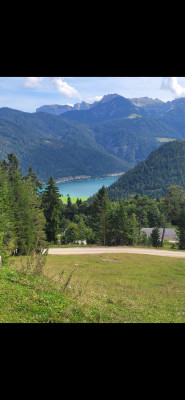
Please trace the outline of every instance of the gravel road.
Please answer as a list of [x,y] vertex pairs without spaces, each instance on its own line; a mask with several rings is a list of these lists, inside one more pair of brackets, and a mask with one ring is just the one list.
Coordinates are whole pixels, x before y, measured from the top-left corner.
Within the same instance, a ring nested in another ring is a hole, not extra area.
[[185,258],[185,252],[179,251],[174,251],[158,249],[137,248],[127,247],[118,246],[116,247],[96,246],[98,247],[83,247],[61,248],[50,248],[48,252],[48,254],[52,255],[74,255],[87,254],[91,255],[96,254],[111,254],[120,253],[141,254],[152,255],[157,256],[161,256],[179,258]]

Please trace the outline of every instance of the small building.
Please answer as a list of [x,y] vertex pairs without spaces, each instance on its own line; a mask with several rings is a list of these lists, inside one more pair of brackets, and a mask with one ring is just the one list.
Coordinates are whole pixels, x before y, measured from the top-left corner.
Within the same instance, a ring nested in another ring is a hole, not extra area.
[[[164,239],[173,240],[178,241],[178,238],[174,229],[172,228],[166,228],[165,231]],[[153,228],[141,228],[141,232],[145,232],[147,235],[148,238],[151,235]],[[163,228],[159,228],[160,238],[162,238]]]

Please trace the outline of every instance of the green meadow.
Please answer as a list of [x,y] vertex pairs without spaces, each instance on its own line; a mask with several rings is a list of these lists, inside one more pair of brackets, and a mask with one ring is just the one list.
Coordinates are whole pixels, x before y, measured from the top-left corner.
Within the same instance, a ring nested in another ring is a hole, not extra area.
[[[72,204],[76,203],[77,199],[79,199],[79,200],[81,199],[83,201],[85,201],[89,198],[87,197],[70,197]],[[67,204],[67,202],[68,196],[61,196],[61,201],[62,199],[63,204]]]
[[26,268],[28,257],[15,257],[9,266],[3,266],[0,270],[0,322],[57,323],[185,323],[185,260],[174,258],[144,255],[126,254],[101,254],[97,255],[80,255],[60,256],[48,255],[41,274],[35,269]]

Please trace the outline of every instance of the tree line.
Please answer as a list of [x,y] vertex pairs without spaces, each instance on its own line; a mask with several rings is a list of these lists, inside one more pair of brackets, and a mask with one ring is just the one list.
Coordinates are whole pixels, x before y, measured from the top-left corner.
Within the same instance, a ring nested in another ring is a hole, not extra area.
[[[23,175],[19,167],[19,161],[13,153],[9,153],[6,160],[0,162],[0,254],[4,260],[8,254],[30,254],[34,252],[41,253],[48,243],[59,244],[78,243],[85,240],[89,244],[116,246],[121,245],[152,245],[156,247],[163,245],[164,235],[159,239],[158,227],[163,227],[163,234],[167,226],[175,226],[178,232],[180,249],[185,249],[185,191],[179,186],[169,186],[167,195],[163,198],[154,199],[146,196],[142,197],[138,195],[129,200],[121,199],[117,201],[111,201],[108,195],[107,189],[103,186],[90,202],[83,202],[79,198],[74,205],[68,195],[67,205],[62,202],[62,198],[52,176],[49,179],[45,190],[43,190],[42,184],[38,181],[37,176],[30,167],[27,174]],[[142,227],[154,227],[150,240],[141,231]]]

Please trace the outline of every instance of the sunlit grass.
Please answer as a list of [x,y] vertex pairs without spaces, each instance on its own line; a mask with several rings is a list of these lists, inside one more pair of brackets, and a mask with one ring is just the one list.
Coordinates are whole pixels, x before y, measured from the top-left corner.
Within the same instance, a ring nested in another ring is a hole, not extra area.
[[[82,199],[80,200],[85,201],[89,198],[87,197],[75,197],[71,196],[73,197],[70,196],[70,197],[72,204],[75,204],[77,200],[78,199]],[[61,201],[62,199],[63,204],[67,204],[67,202],[68,196],[61,196]]]
[[16,271],[20,269],[21,260],[26,261],[26,257],[15,257],[13,263],[8,267],[3,266],[0,270],[0,322],[38,322],[47,323],[51,322],[62,323],[144,323],[185,323],[185,259],[180,259],[156,256],[129,254],[100,254],[98,255],[72,255],[68,256],[54,255],[48,255],[43,271],[44,275],[22,274]]
[[56,277],[62,269],[66,273],[70,272],[71,265],[77,264],[76,269],[71,284],[71,291],[78,300],[78,303],[88,314],[93,306],[98,310],[100,322],[185,322],[185,305],[184,301],[185,289],[185,260],[175,259],[155,256],[123,254],[100,254],[102,255],[60,256],[48,256],[48,260],[45,267],[45,272],[51,277]]

